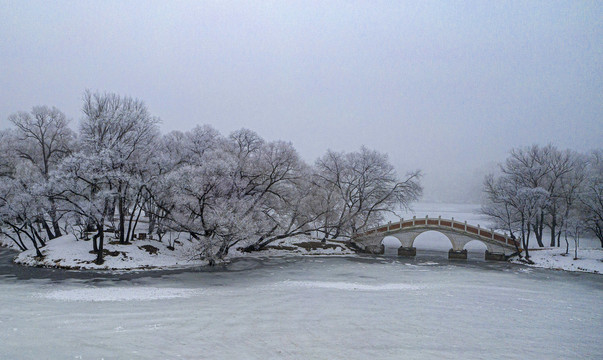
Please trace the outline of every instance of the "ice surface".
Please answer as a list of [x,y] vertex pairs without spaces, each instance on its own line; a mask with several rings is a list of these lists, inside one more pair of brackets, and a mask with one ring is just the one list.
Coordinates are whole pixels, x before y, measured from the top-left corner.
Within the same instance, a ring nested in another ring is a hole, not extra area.
[[182,288],[133,287],[107,287],[101,288],[95,287],[91,288],[60,290],[55,290],[45,293],[40,293],[36,295],[42,297],[49,299],[68,301],[92,301],[96,302],[101,301],[138,301],[149,300],[168,299],[193,296],[200,291]]
[[332,289],[338,290],[367,291],[394,291],[417,290],[425,288],[421,285],[390,283],[375,285],[347,282],[337,282],[315,281],[287,281],[283,283],[289,286],[313,288]]
[[600,275],[557,272],[498,262],[455,262],[440,258],[403,259],[367,256],[355,258],[307,258],[246,259],[212,271],[182,271],[109,274],[19,267],[0,257],[0,354],[0,359],[101,359],[213,358],[228,359],[466,359],[571,359],[603,357],[603,315],[599,310],[603,304],[603,281]]

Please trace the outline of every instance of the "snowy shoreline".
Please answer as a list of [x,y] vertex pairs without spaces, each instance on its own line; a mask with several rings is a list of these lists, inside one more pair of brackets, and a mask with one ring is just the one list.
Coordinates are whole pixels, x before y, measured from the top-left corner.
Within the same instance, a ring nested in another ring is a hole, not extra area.
[[578,249],[578,259],[574,260],[574,249],[570,248],[569,253],[565,255],[565,248],[535,248],[530,250],[530,259],[534,264],[529,264],[516,257],[509,259],[511,263],[524,265],[536,268],[542,268],[554,270],[560,270],[574,272],[582,272],[598,274],[603,274],[603,249]]
[[[194,257],[194,244],[185,240],[177,243],[172,250],[163,242],[151,239],[137,240],[131,243],[121,244],[116,241],[107,241],[105,245],[105,261],[101,266],[94,262],[96,255],[92,253],[90,241],[78,240],[72,235],[66,235],[50,241],[41,250],[44,255],[43,259],[36,258],[34,249],[24,251],[15,256],[14,263],[25,266],[55,268],[70,270],[144,271],[149,270],[173,270],[207,266],[208,262]],[[246,253],[233,249],[224,261],[228,262],[237,259],[282,256],[357,256],[356,252],[351,249],[342,241],[329,241],[325,243],[305,235],[282,240],[270,245],[264,250],[251,253]],[[603,249],[579,249],[577,261],[573,259],[573,248],[566,257],[564,248],[535,248],[530,250],[531,259],[535,264],[528,264],[516,257],[509,260],[510,263],[545,269],[603,274]],[[15,248],[4,238],[0,245],[10,248]]]
[[[36,255],[35,249],[30,249],[19,253],[12,262],[21,265],[35,267],[55,268],[69,270],[100,270],[115,271],[138,270],[172,270],[199,267],[209,265],[207,261],[196,258],[193,244],[185,240],[177,243],[174,248],[170,248],[163,242],[151,239],[141,240],[136,240],[130,243],[122,244],[116,241],[106,241],[104,248],[104,261],[102,265],[95,264],[96,255],[91,252],[91,245],[90,241],[78,239],[72,235],[67,235],[48,241],[46,246],[40,249],[44,256],[41,260]],[[328,241],[324,243],[306,236],[300,236],[288,239],[284,239],[270,245],[264,250],[252,253],[246,253],[233,249],[224,260],[226,262],[237,259],[246,258],[279,256],[348,256],[355,255],[354,251],[348,248],[343,241]],[[0,245],[15,249],[4,238],[4,242],[0,241]]]

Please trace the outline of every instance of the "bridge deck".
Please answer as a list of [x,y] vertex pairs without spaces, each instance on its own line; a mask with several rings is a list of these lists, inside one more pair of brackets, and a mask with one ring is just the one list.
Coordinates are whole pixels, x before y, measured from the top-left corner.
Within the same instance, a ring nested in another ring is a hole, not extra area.
[[505,234],[499,233],[492,230],[487,230],[480,227],[480,225],[474,226],[463,222],[455,221],[454,219],[430,218],[427,216],[424,218],[418,218],[414,217],[408,220],[401,219],[399,223],[390,223],[372,228],[363,233],[355,235],[355,238],[360,238],[372,235],[403,232],[401,231],[422,228],[429,228],[447,230],[452,230],[464,233],[470,236],[485,240],[493,241],[506,246],[520,247],[520,243]]

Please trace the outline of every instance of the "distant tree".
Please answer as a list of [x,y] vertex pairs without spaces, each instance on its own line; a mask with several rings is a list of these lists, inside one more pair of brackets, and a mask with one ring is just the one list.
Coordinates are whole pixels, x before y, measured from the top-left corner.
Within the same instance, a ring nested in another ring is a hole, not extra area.
[[[517,197],[517,188],[515,183],[507,177],[500,177],[496,178],[491,174],[485,177],[484,184],[485,201],[481,209],[482,213],[488,217],[495,228],[508,232],[513,239],[517,238],[516,233],[521,232],[521,219],[519,207],[519,200]],[[519,257],[522,256],[516,243],[514,242]]]
[[568,253],[569,248],[567,240],[568,236],[573,238],[574,244],[574,260],[578,260],[578,251],[580,239],[583,234],[587,228],[586,228],[583,216],[584,214],[576,210],[574,210],[569,213],[565,223],[564,227],[566,246],[566,255]]
[[579,194],[579,206],[586,229],[597,237],[603,246],[603,150],[599,149],[592,152],[588,159],[586,173],[587,175]]

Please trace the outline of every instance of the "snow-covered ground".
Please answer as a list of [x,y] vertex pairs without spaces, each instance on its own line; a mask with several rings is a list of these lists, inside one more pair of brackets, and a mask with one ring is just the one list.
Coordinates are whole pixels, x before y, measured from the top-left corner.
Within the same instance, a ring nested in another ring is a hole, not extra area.
[[516,257],[510,261],[514,263],[518,263],[534,267],[554,269],[557,270],[576,271],[603,274],[603,249],[578,249],[578,258],[574,260],[574,251],[571,247],[568,255],[565,254],[565,248],[550,248],[536,249],[530,249],[530,260],[535,264],[527,264]]
[[79,269],[112,269],[116,270],[139,269],[168,268],[176,267],[205,265],[205,262],[195,258],[192,251],[192,244],[187,241],[175,246],[174,250],[168,249],[166,243],[155,240],[135,240],[131,243],[121,245],[116,239],[108,238],[104,246],[104,263],[100,265],[95,264],[96,254],[91,253],[92,247],[91,241],[78,240],[74,235],[66,235],[47,242],[47,245],[40,250],[44,256],[42,259],[37,259],[35,249],[30,249],[21,253],[16,257],[15,262],[23,265]]
[[[200,260],[196,254],[194,241],[184,240],[179,240],[171,250],[168,246],[166,241],[152,240],[135,240],[131,243],[121,244],[110,236],[104,244],[104,263],[100,265],[95,263],[96,255],[91,252],[92,246],[91,241],[79,240],[74,235],[67,235],[48,241],[41,251],[44,256],[41,260],[37,256],[34,248],[20,253],[14,261],[22,265],[64,268],[69,269],[110,269],[114,270],[149,269],[163,269],[207,265],[206,261]],[[256,257],[294,255],[351,255],[355,253],[342,242],[330,241],[324,243],[307,236],[298,236],[293,238],[283,239],[268,246],[266,250],[250,253],[243,253],[233,248],[227,260],[239,257]]]

